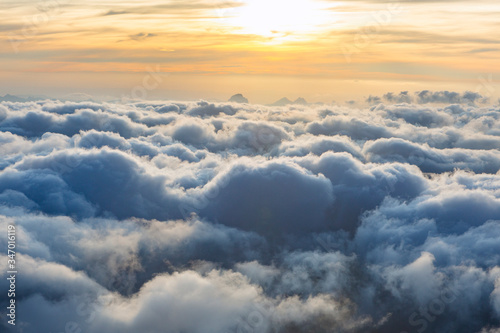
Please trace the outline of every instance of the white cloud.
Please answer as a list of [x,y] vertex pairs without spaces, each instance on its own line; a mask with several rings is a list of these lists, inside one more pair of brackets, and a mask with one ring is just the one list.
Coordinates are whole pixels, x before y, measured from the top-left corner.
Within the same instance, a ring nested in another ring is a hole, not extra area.
[[[398,332],[415,330],[425,324],[429,331],[492,332],[500,325],[498,270],[500,265],[500,117],[496,106],[478,106],[479,96],[427,91],[416,97],[406,93],[384,95],[379,104],[365,109],[318,105],[304,106],[268,107],[246,104],[194,102],[147,102],[124,105],[111,103],[42,101],[0,104],[0,228],[11,222],[17,225],[19,258],[19,320],[26,332],[77,330],[88,332],[243,332],[365,332],[373,329]],[[440,305],[446,303],[429,321],[419,312]],[[4,269],[0,286],[7,287]],[[1,236],[0,247],[6,248],[6,238]]]

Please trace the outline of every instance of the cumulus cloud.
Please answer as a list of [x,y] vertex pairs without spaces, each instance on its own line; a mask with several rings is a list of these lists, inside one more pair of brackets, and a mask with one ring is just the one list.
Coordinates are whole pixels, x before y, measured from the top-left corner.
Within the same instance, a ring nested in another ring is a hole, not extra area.
[[315,135],[344,135],[349,137],[354,140],[371,140],[391,136],[390,131],[384,127],[372,124],[368,121],[361,120],[354,117],[344,116],[341,117],[337,116],[330,116],[321,120],[311,123],[306,126],[306,131]]
[[390,92],[383,95],[383,99],[391,103],[411,103],[413,98],[409,95],[408,91],[403,91],[397,94]]
[[397,138],[381,139],[365,144],[364,150],[369,161],[378,163],[399,162],[403,163],[408,162],[417,165],[423,172],[438,173],[454,171],[456,169],[471,170],[478,173],[489,173],[496,174],[500,169],[500,154],[498,150],[469,150],[460,148],[440,149],[432,148],[425,144],[419,144]]
[[[67,332],[326,332],[497,332],[500,326],[500,124],[498,105],[487,105],[480,94],[422,91],[415,94],[403,92],[368,97],[368,108],[332,105],[294,105],[274,107],[247,104],[169,101],[117,104],[113,103],[41,101],[0,103],[0,229],[16,225],[18,274],[16,296],[18,318],[16,327],[0,322],[2,332]],[[8,290],[6,254],[1,254],[0,288]],[[4,319],[8,300],[2,298],[0,305]],[[0,247],[7,248],[6,232],[0,238]]]
[[451,91],[437,91],[423,90],[410,93],[407,91],[402,91],[398,93],[390,92],[386,93],[382,97],[369,95],[365,100],[366,103],[370,105],[375,105],[384,102],[392,104],[409,104],[413,103],[420,104],[460,104],[460,103],[472,105],[479,103],[483,104],[488,103],[489,99],[477,92],[466,91],[462,93]]
[[465,92],[462,94],[455,92],[445,91],[441,91],[433,92],[428,90],[424,90],[416,93],[417,102],[422,103],[474,103],[477,101],[485,101],[483,96],[481,94],[474,92]]
[[243,163],[234,165],[224,174],[216,178],[213,182],[209,183],[201,194],[205,198],[210,196],[210,192],[218,191],[217,195],[211,194],[214,198],[207,203],[207,207],[202,210],[203,214],[224,224],[234,226],[240,229],[256,231],[261,233],[282,235],[288,233],[299,233],[326,230],[326,219],[327,211],[334,200],[332,185],[328,179],[320,175],[315,175],[295,164],[283,163],[260,163],[254,166],[252,162],[243,160]]

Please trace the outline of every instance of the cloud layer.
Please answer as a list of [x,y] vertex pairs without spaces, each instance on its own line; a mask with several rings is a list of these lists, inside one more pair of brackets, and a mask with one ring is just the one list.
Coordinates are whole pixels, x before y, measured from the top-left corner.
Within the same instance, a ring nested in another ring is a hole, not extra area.
[[[500,328],[500,111],[497,106],[474,106],[475,96],[422,91],[415,102],[406,93],[385,95],[369,108],[359,109],[337,106],[299,106],[269,107],[251,104],[162,101],[125,104],[45,101],[0,103],[0,222],[2,230],[16,224],[18,239],[17,331],[2,321],[2,330],[29,332],[277,332],[494,332]],[[1,290],[8,290],[5,253],[1,257]],[[1,247],[7,248],[6,236],[0,237]]]

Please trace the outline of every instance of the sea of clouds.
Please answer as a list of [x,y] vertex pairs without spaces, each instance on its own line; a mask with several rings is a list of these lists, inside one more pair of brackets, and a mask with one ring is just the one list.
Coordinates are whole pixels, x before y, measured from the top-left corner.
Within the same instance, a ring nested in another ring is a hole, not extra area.
[[328,105],[271,107],[238,103],[172,102],[113,103],[41,101],[20,103],[0,102],[0,231],[1,293],[7,292],[7,224],[17,226],[17,326],[7,325],[7,298],[1,297],[1,331],[31,333],[115,333],[384,332],[500,332],[500,106],[475,104],[476,100],[427,91],[413,101],[402,95],[389,94],[363,108]]

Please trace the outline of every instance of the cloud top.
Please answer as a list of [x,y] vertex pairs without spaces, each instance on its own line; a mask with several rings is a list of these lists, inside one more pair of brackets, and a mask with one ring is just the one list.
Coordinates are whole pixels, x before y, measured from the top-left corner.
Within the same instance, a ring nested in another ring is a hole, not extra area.
[[[477,95],[422,91],[415,96],[405,92],[370,98],[373,105],[366,108],[320,105],[257,106],[246,103],[223,103],[164,101],[121,104],[86,102],[33,101],[0,103],[0,229],[15,224],[18,237],[18,322],[25,332],[80,330],[86,332],[401,332],[497,332],[500,326],[500,121],[498,106],[479,104]],[[7,291],[6,268],[2,270],[0,288]],[[2,331],[18,332],[2,320]],[[0,247],[7,248],[7,237],[0,236]],[[0,260],[4,268],[8,258],[2,253]]]

